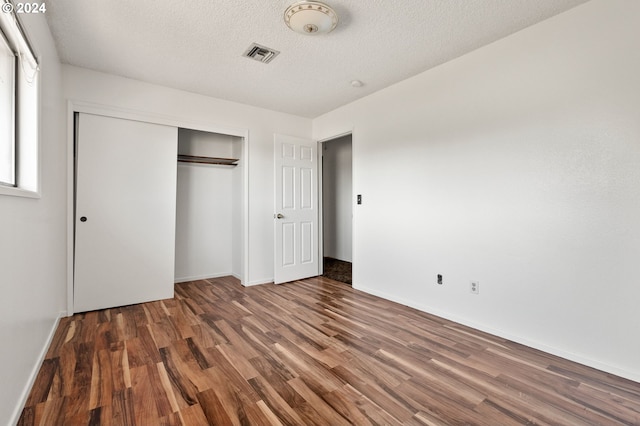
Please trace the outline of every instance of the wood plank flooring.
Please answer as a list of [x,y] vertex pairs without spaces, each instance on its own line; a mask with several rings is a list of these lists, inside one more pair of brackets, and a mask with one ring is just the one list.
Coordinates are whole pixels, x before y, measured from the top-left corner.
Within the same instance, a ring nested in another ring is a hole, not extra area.
[[507,425],[530,424],[567,425],[640,425],[640,384],[601,372],[354,290],[349,286],[321,277],[280,285],[267,285],[244,288],[232,277],[177,284],[174,299],[74,315],[61,321],[18,424],[22,425],[331,425]]

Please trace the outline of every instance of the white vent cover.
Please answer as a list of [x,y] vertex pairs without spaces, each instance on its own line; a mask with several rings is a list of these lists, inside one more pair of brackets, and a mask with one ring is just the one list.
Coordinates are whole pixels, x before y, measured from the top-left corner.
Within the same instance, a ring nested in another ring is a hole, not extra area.
[[256,43],[252,43],[252,44],[243,54],[243,56],[250,58],[263,63],[268,63],[276,57],[280,52],[270,48],[260,45]]

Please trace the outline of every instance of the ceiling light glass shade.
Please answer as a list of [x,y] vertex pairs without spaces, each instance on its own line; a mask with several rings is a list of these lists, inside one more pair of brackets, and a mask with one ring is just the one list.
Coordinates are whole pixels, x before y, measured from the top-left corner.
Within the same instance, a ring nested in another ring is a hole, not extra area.
[[284,16],[285,23],[293,30],[299,33],[307,35],[311,35],[327,33],[333,30],[336,26],[338,22],[338,17],[334,10],[322,3],[313,1],[302,1],[291,5],[286,10]]

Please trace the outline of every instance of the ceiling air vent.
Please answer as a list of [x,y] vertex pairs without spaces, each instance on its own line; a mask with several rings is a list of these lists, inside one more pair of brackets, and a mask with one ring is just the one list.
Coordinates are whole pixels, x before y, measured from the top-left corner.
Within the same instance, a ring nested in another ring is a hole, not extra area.
[[270,48],[254,43],[244,52],[243,56],[250,58],[263,63],[268,63],[276,57],[280,52]]

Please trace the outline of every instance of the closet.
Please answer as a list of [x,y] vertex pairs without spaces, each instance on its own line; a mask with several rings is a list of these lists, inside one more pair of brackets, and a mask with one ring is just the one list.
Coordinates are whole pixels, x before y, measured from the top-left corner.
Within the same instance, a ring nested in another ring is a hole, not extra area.
[[174,297],[174,282],[215,276],[234,275],[242,279],[243,259],[243,145],[242,137],[192,130],[166,125],[86,113],[75,113],[75,178],[73,311],[82,312]]
[[180,128],[178,132],[178,157],[177,182],[175,280],[178,282],[229,275],[241,278],[242,258],[241,246],[242,220],[242,138],[235,136]]

